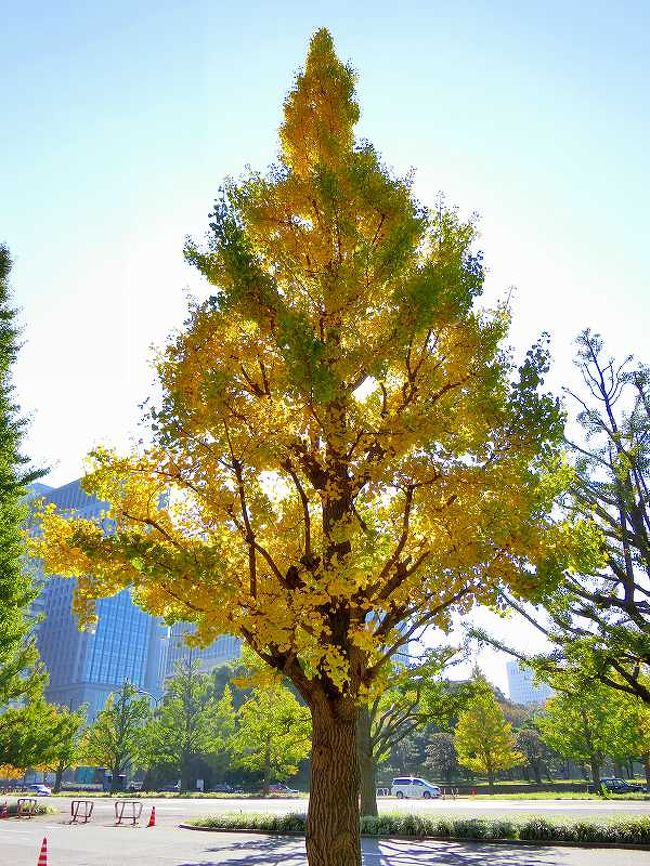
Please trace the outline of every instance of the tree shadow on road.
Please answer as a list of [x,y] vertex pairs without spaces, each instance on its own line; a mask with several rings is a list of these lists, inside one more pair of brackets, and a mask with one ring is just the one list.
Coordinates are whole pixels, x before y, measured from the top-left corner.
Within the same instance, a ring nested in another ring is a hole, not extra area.
[[188,860],[177,864],[177,866],[225,866],[230,863],[242,866],[272,866],[276,864],[284,866],[305,866],[306,860],[304,845],[304,839],[300,838],[294,840],[280,837],[269,837],[261,838],[257,837],[214,847],[206,847],[205,854],[215,853],[215,859]]
[[[559,852],[543,846],[517,846],[477,843],[378,840],[365,838],[363,842],[363,866],[486,866],[560,866],[564,861]],[[215,847],[206,847],[205,854],[215,854],[214,859],[206,858],[180,861],[176,866],[278,866],[305,866],[306,858],[303,839],[291,839],[276,837],[261,838],[257,837]]]
[[363,858],[364,866],[435,866],[516,866],[561,866],[562,862],[557,853],[543,846],[516,846],[470,842],[465,843],[426,841],[427,840],[410,842],[387,840],[366,840],[363,845]]

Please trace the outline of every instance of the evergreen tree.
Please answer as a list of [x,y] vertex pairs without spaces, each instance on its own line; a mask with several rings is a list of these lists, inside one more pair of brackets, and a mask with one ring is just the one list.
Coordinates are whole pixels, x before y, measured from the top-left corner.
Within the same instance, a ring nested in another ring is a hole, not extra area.
[[456,774],[459,768],[458,760],[454,743],[454,735],[448,732],[437,732],[432,735],[427,750],[427,754],[426,765],[432,769],[436,774],[443,778],[447,785],[451,785],[454,774]]
[[37,595],[25,566],[22,530],[26,517],[25,497],[27,485],[44,473],[28,470],[27,459],[21,453],[21,441],[26,422],[19,417],[13,394],[11,370],[19,349],[18,330],[15,321],[15,311],[11,306],[9,280],[11,261],[7,248],[0,244],[0,707],[11,700],[35,696],[38,692],[43,679],[34,670],[37,654],[34,642],[30,636],[29,605]]

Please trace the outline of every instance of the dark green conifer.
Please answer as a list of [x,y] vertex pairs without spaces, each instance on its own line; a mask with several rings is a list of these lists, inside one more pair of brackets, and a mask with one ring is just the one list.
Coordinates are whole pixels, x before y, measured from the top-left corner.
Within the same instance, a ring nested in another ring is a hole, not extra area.
[[16,313],[11,304],[9,277],[11,262],[8,249],[0,244],[0,707],[9,701],[33,694],[39,689],[42,679],[36,670],[37,654],[31,631],[28,609],[36,594],[32,580],[25,568],[25,552],[22,532],[26,516],[25,496],[28,484],[44,474],[29,468],[27,458],[21,454],[21,442],[25,424],[14,401],[14,391],[11,379],[11,370],[19,349]]

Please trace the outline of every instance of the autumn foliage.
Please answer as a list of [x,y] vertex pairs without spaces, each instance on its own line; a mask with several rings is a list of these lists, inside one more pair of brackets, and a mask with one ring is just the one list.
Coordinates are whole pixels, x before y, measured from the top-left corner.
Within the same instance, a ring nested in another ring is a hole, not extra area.
[[314,727],[308,854],[312,865],[359,863],[354,719],[358,702],[381,682],[387,659],[422,625],[447,625],[450,607],[466,611],[475,601],[490,602],[500,581],[526,598],[548,577],[534,566],[549,559],[546,516],[558,483],[553,456],[560,425],[556,402],[537,393],[547,361],[542,345],[533,348],[517,372],[501,346],[509,324],[505,309],[489,313],[476,308],[483,281],[481,258],[474,250],[475,228],[441,205],[430,212],[415,201],[408,179],[393,178],[370,143],[355,140],[354,74],[336,58],[329,33],[321,29],[312,40],[306,66],[286,100],[279,163],[268,172],[226,181],[214,209],[205,246],[190,244],[185,254],[212,286],[210,297],[193,305],[185,327],[165,350],[157,364],[164,398],[152,415],[153,445],[131,457],[98,450],[84,489],[110,504],[111,528],[48,511],[43,517],[44,540],[38,547],[49,572],[78,577],[77,607],[82,614],[93,600],[132,584],[137,601],[153,614],[195,622],[199,640],[206,643],[224,632],[240,635],[263,660],[290,677],[310,708]]

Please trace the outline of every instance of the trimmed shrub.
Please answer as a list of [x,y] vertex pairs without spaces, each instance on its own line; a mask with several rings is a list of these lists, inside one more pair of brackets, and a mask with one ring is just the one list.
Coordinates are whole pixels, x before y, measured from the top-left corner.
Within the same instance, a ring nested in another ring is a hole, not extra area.
[[[542,817],[527,817],[520,822],[504,819],[464,818],[453,819],[449,817],[434,818],[411,814],[382,814],[377,817],[365,816],[360,821],[361,834],[375,837],[408,836],[418,838],[426,837],[442,839],[491,840],[509,839],[538,842],[573,842],[587,844],[617,843],[650,845],[650,818],[639,817],[611,822],[565,821],[552,822]],[[283,815],[232,813],[195,819],[189,823],[194,826],[218,830],[250,830],[273,834],[293,832],[305,833],[306,815],[301,812]]]

